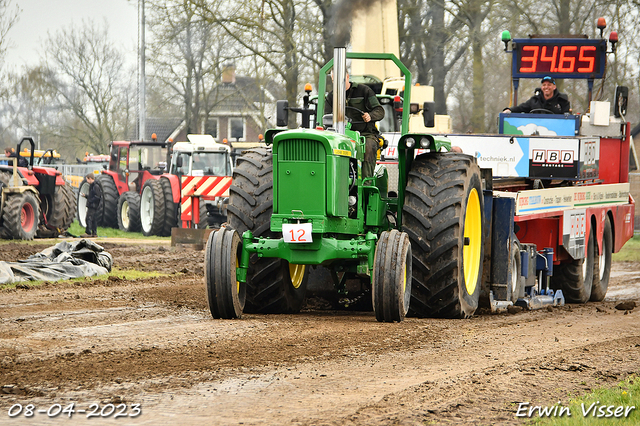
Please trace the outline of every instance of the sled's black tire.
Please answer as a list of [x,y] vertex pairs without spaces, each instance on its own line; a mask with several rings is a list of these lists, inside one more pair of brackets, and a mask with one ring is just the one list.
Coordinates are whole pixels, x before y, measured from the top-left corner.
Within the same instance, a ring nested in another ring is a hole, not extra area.
[[119,229],[126,232],[138,232],[141,230],[140,213],[140,195],[134,191],[127,191],[120,196],[117,209],[118,223]]
[[118,228],[117,210],[119,195],[117,188],[113,179],[110,175],[104,174],[96,175],[95,183],[99,185],[102,191],[102,198],[98,208],[96,218],[98,227],[99,226],[114,228]]
[[[64,185],[56,185],[53,196],[41,196],[41,214],[40,225],[37,232],[36,237],[51,238],[56,237],[68,229],[74,219],[76,212],[76,200],[74,194],[69,185],[65,183]],[[45,227],[45,216],[49,228]]]
[[23,193],[12,194],[5,199],[2,215],[2,226],[5,231],[4,233],[13,239],[26,240],[33,240],[37,230],[40,215],[38,202],[36,197],[30,190]]
[[144,184],[141,192],[140,209],[140,216],[142,233],[146,236],[159,235],[163,235],[165,223],[165,198],[161,183],[157,180],[153,179],[149,179]]
[[406,233],[394,230],[382,232],[376,247],[372,280],[372,303],[376,318],[380,322],[398,322],[403,321],[408,311],[411,295],[411,275],[412,261],[411,244]]
[[521,265],[520,244],[517,238],[513,235],[510,245],[510,261],[509,266],[510,270],[509,277],[511,281],[508,284],[508,299],[512,301],[515,304],[520,297],[524,297],[524,290],[525,278],[521,274]]
[[586,303],[591,297],[594,273],[595,243],[595,229],[591,227],[587,244],[587,251],[585,259],[575,259],[554,266],[553,274],[551,278],[551,287],[557,289],[561,289],[565,300],[569,303]]
[[409,173],[402,216],[402,230],[408,234],[411,242],[413,255],[412,276],[412,294],[409,315],[425,317],[462,318],[472,316],[478,306],[481,285],[483,256],[483,197],[479,167],[473,157],[456,153],[429,153],[418,156],[413,162]]
[[[233,183],[230,188],[230,199],[228,207],[227,220],[230,226],[241,235],[247,230],[251,230],[255,237],[281,238],[281,235],[270,231],[270,221],[273,209],[273,196],[272,153],[270,148],[256,148],[245,152],[237,160],[237,164],[233,174]],[[304,265],[290,265],[280,258],[260,258],[254,253],[250,258],[247,280],[247,297],[244,311],[248,313],[292,313],[299,312],[304,301],[308,279],[308,268]]]
[[[607,215],[603,231],[602,244],[602,249],[594,251],[594,264],[593,281],[590,299],[590,301],[602,301],[605,297],[608,287],[610,277],[611,269],[613,242],[612,228],[610,219]],[[598,248],[594,240],[594,248]],[[599,253],[595,254],[596,251]]]
[[174,201],[171,183],[168,178],[161,178],[160,181],[163,191],[165,203],[165,218],[162,233],[163,236],[171,236],[171,229],[178,226],[178,221],[179,221],[177,205]]
[[205,255],[205,277],[207,300],[210,311],[213,318],[231,319],[241,318],[246,300],[246,284],[238,282],[236,276],[236,270],[240,256],[240,239],[236,231],[227,226],[211,233],[208,238]]

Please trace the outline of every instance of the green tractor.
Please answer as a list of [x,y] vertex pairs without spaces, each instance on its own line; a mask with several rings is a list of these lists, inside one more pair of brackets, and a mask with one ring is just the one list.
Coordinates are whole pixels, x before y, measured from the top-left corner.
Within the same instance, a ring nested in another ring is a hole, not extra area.
[[[371,294],[376,320],[386,322],[402,321],[406,315],[458,318],[472,315],[477,308],[481,284],[483,253],[483,199],[480,170],[472,156],[450,152],[450,143],[427,134],[408,134],[409,114],[420,109],[418,105],[410,105],[411,73],[393,54],[348,53],[336,48],[335,57],[320,70],[319,94],[316,117],[323,118],[326,72],[334,68],[334,100],[333,129],[271,129],[264,136],[268,147],[250,150],[238,159],[231,186],[227,225],[209,235],[205,257],[205,276],[208,304],[213,318],[240,318],[243,313],[295,313],[302,308],[311,266],[322,265],[330,271],[337,293],[345,295],[347,279],[358,279],[364,282]],[[397,194],[388,192],[386,168],[378,167],[373,177],[362,178],[361,166],[364,156],[365,140],[344,121],[346,59],[392,60],[406,77],[399,144],[399,181]],[[427,127],[432,126],[434,108],[426,103],[422,107]]]

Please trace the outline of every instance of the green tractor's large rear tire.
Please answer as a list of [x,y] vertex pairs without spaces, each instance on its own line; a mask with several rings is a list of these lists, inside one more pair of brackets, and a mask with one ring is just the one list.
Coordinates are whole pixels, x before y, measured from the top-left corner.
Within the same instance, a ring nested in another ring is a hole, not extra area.
[[554,265],[553,275],[551,278],[551,287],[555,289],[561,289],[566,301],[570,303],[586,303],[591,298],[594,274],[595,248],[595,229],[591,227],[587,244],[587,251],[585,259],[575,259],[558,265]]
[[410,241],[406,233],[395,230],[382,232],[376,247],[372,280],[372,301],[376,319],[381,322],[399,322],[403,320],[408,312],[411,295],[412,254]]
[[[256,237],[282,238],[280,234],[276,234],[270,231],[270,221],[273,209],[273,197],[272,154],[271,149],[258,148],[246,151],[238,160],[233,175],[233,183],[230,188],[230,201],[228,207],[228,224],[241,235],[247,230],[251,230]],[[254,253],[250,258],[247,280],[247,297],[244,311],[248,313],[292,313],[299,312],[304,301],[308,279],[308,268],[304,265],[291,265],[280,258],[260,258]]]
[[99,185],[102,191],[102,199],[98,209],[96,218],[98,226],[114,228],[118,228],[117,214],[117,210],[119,195],[116,185],[112,177],[106,174],[101,174],[96,176],[95,183]]
[[402,230],[408,234],[411,241],[413,257],[412,280],[412,296],[409,314],[420,317],[462,318],[472,316],[478,306],[481,284],[483,257],[483,203],[480,170],[472,156],[455,153],[430,153],[419,156],[413,161],[408,179],[402,218]]
[[205,277],[207,300],[209,308],[213,318],[231,319],[241,318],[246,300],[246,284],[238,282],[236,278],[236,270],[240,253],[240,239],[236,231],[226,226],[209,234],[205,254]]
[[[74,194],[69,185],[65,183],[64,185],[56,185],[53,196],[48,195],[46,196],[40,195],[41,199],[41,223],[36,235],[37,237],[46,238],[52,238],[56,237],[68,229],[74,219],[76,211],[76,200]],[[44,225],[46,219],[49,229]]]

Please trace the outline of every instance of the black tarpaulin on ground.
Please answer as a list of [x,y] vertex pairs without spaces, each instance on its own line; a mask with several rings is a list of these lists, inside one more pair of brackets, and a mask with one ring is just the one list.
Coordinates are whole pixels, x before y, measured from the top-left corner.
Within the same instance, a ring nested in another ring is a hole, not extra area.
[[111,269],[113,262],[111,254],[105,251],[103,247],[90,240],[83,239],[78,241],[70,242],[65,241],[57,244],[29,257],[28,259],[15,262],[8,262],[0,261],[0,284],[4,284],[22,281],[44,280],[49,281],[107,274]]

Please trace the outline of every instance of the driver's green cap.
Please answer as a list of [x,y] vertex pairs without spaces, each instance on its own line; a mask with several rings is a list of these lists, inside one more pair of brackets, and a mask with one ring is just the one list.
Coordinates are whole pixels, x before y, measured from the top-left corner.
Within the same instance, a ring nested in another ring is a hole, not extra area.
[[546,76],[542,78],[541,83],[545,83],[543,82],[547,81],[555,85],[556,84],[554,78],[550,76]]

